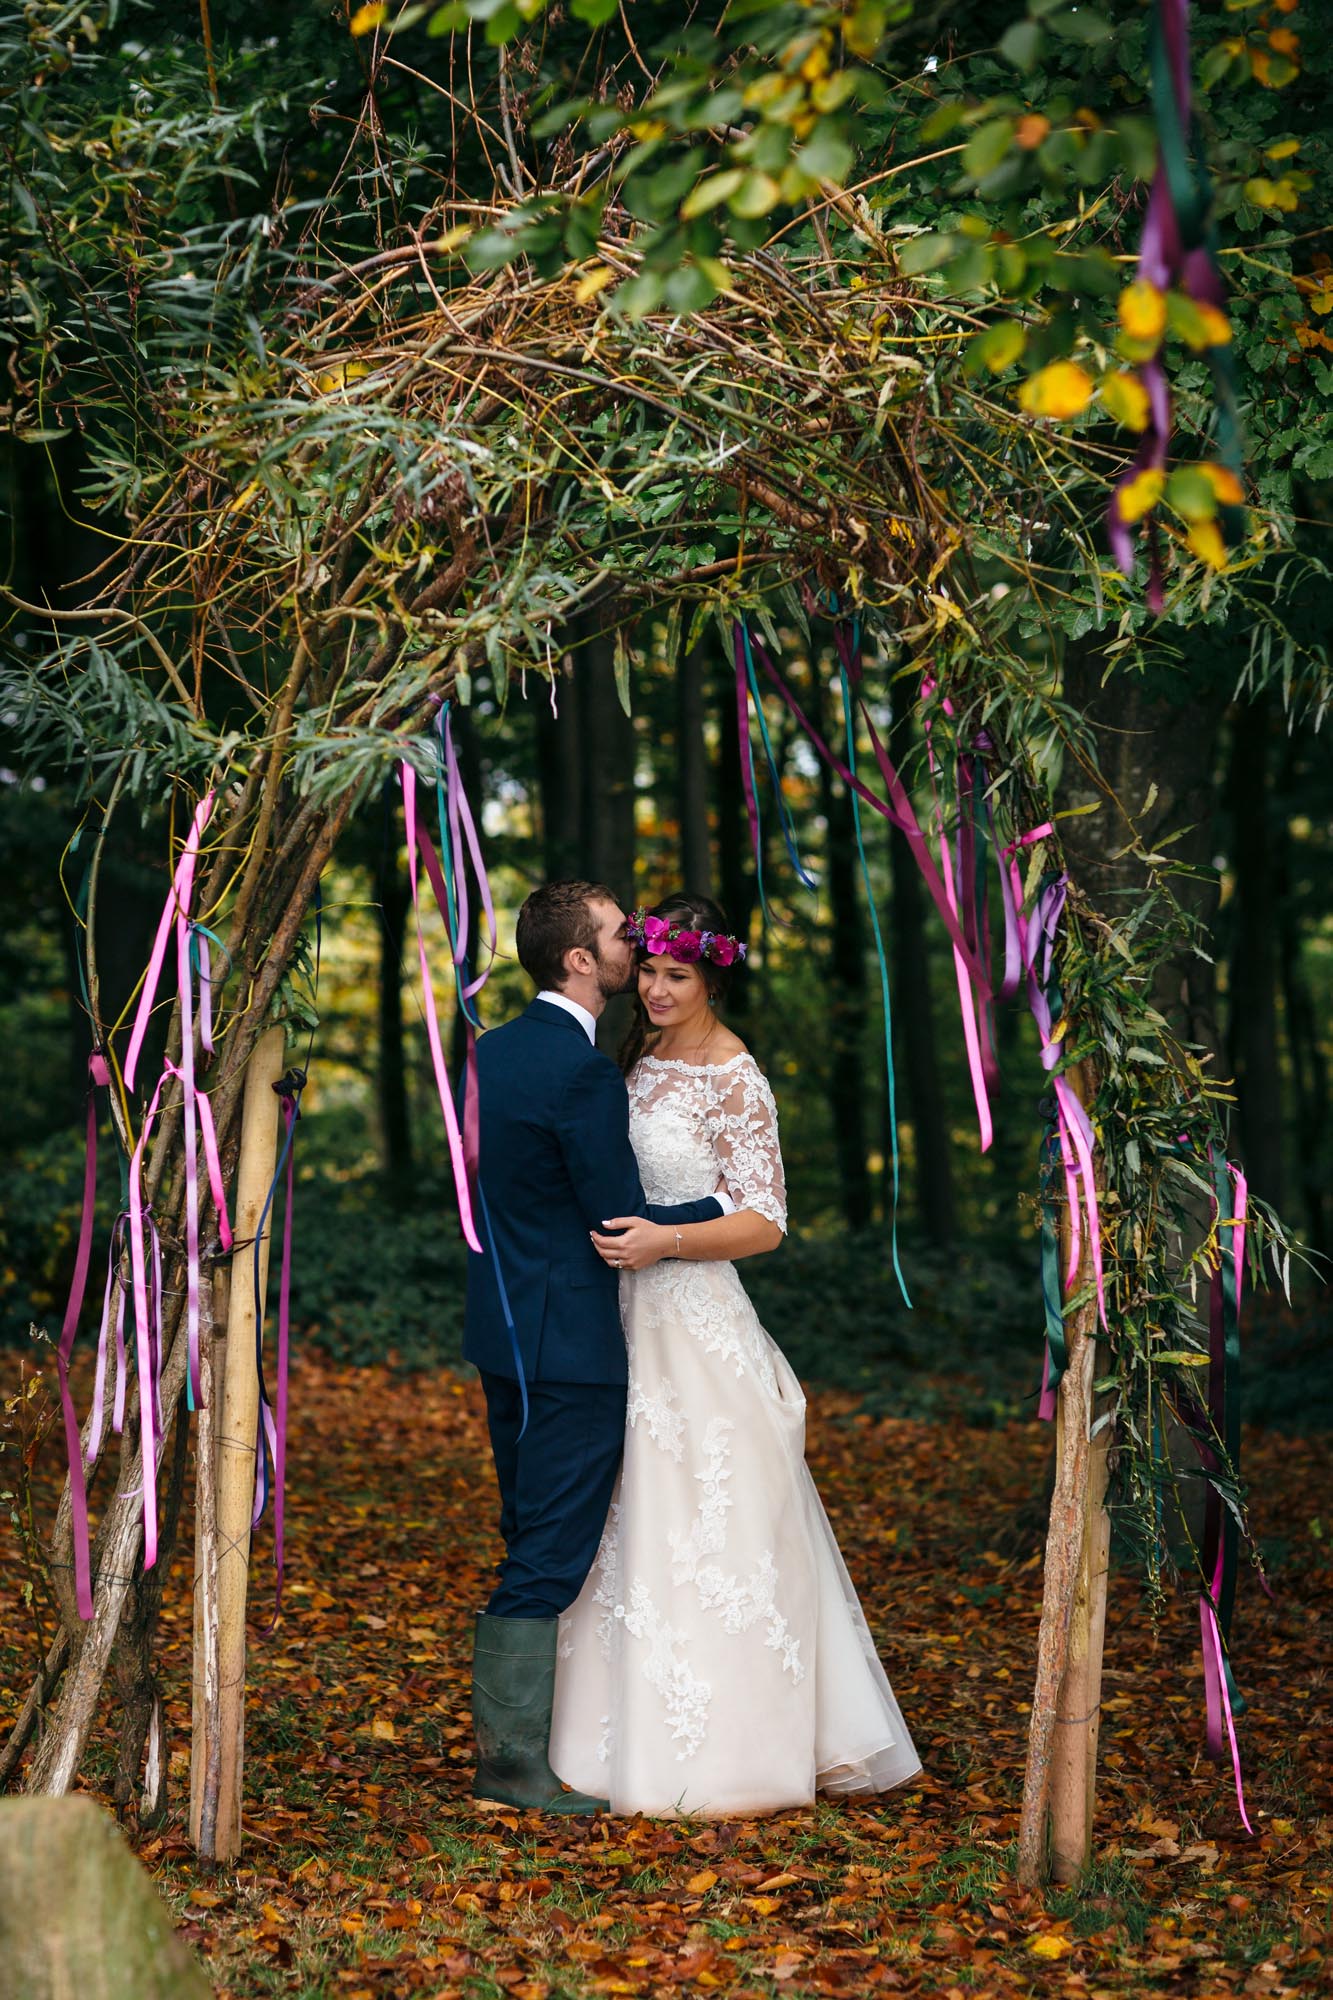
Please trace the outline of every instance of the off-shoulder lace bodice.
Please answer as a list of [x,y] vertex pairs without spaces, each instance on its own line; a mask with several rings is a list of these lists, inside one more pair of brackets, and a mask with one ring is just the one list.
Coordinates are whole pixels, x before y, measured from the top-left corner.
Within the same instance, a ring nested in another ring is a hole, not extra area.
[[775,1101],[767,1080],[748,1051],[740,1051],[724,1064],[697,1064],[649,1055],[642,1057],[629,1077],[631,1137],[648,1201],[663,1204],[699,1199],[713,1192],[721,1175],[738,1209],[748,1209],[787,1229],[787,1207]]

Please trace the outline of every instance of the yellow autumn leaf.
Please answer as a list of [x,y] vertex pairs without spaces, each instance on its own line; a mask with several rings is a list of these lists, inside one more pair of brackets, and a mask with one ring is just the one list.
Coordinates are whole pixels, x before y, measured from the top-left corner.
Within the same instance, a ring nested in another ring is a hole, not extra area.
[[715,1871],[708,1869],[703,1869],[687,1880],[686,1887],[691,1894],[702,1895],[715,1886],[718,1878]]
[[1014,131],[1015,142],[1021,150],[1031,151],[1040,145],[1051,130],[1050,120],[1041,113],[1027,113],[1018,119]]
[[1299,192],[1287,176],[1277,182],[1261,176],[1246,181],[1243,191],[1247,199],[1259,206],[1285,212],[1293,212],[1299,205]]
[[1152,340],[1159,338],[1165,329],[1167,312],[1165,295],[1147,280],[1136,280],[1121,293],[1118,307],[1120,322],[1126,333],[1135,339]]
[[1078,415],[1092,398],[1095,386],[1092,376],[1076,362],[1058,361],[1049,364],[1027,379],[1019,388],[1018,399],[1021,408],[1029,415],[1066,420]]
[[1214,520],[1206,520],[1195,523],[1189,528],[1186,539],[1190,549],[1213,570],[1224,570],[1227,565],[1227,553],[1221,532]]
[[1277,161],[1291,157],[1299,151],[1302,143],[1299,139],[1288,138],[1271,145],[1265,149],[1265,157],[1272,160]]
[[1031,1937],[1028,1942],[1028,1949],[1031,1955],[1039,1959],[1051,1961],[1059,1959],[1071,1952],[1072,1946],[1068,1938],[1056,1933],[1040,1933]]
[[1147,430],[1150,416],[1150,402],[1148,392],[1137,375],[1129,372],[1111,372],[1103,377],[1100,384],[1101,398],[1108,411],[1117,422],[1136,432]]
[[382,24],[388,13],[388,7],[384,0],[376,0],[376,4],[364,4],[358,7],[351,16],[349,23],[350,32],[355,37],[364,36]]
[[1143,518],[1159,501],[1165,486],[1165,473],[1159,469],[1148,468],[1139,472],[1125,482],[1118,490],[1117,499],[1120,516],[1129,525]]
[[453,227],[443,233],[435,242],[435,249],[442,254],[452,252],[469,239],[472,233],[472,226],[461,224]]
[[396,1741],[396,1733],[394,1723],[388,1715],[379,1712],[372,1719],[370,1732],[373,1739],[391,1742]]
[[577,303],[581,305],[588,302],[615,280],[617,274],[611,267],[604,265],[595,265],[585,272],[576,283],[574,296]]
[[1244,500],[1244,491],[1241,481],[1231,469],[1213,461],[1203,461],[1197,468],[1209,482],[1218,503],[1224,505],[1241,505]]

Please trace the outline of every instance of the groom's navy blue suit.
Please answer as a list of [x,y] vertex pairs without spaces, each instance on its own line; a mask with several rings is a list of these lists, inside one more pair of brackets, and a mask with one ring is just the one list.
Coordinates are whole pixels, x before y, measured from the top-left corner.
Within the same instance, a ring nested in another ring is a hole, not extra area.
[[[463,1353],[481,1371],[501,1497],[506,1555],[488,1613],[529,1619],[556,1616],[575,1600],[596,1555],[623,1447],[627,1369],[617,1274],[599,1258],[588,1235],[614,1216],[644,1215],[666,1224],[711,1220],[724,1211],[714,1198],[664,1208],[647,1206],[629,1136],[627,1090],[615,1065],[592,1045],[577,1017],[539,998],[520,1017],[480,1037],[477,1045],[480,1127],[479,1177],[496,1255],[469,1255]],[[514,1346],[518,1347],[529,1404],[528,1426],[520,1440],[522,1397]],[[514,1332],[507,1325],[499,1280],[503,1281]]]

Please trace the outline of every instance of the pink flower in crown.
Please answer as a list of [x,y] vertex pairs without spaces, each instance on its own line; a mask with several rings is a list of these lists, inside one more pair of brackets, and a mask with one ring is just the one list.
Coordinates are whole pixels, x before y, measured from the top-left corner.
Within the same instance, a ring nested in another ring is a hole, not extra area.
[[645,918],[643,926],[643,945],[646,952],[652,955],[663,955],[667,949],[669,933],[669,926],[664,918],[649,915]]
[[671,954],[678,962],[689,963],[696,961],[702,956],[702,938],[700,932],[693,930],[681,930],[669,947]]
[[715,963],[721,966],[729,966],[735,962],[737,951],[737,941],[732,937],[715,933],[710,940],[708,948],[708,956]]

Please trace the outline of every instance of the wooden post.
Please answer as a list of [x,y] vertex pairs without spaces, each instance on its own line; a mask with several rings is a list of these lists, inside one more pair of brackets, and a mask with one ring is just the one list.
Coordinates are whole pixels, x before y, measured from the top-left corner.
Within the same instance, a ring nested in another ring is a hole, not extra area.
[[[233,1223],[236,1241],[227,1323],[226,1359],[217,1436],[218,1454],[216,1507],[218,1775],[212,1857],[226,1862],[240,1852],[246,1644],[246,1609],[251,1520],[255,1487],[259,1392],[256,1362],[256,1318],[266,1291],[271,1215],[259,1251],[259,1301],[254,1294],[254,1244],[276,1163],[280,1102],[274,1088],[283,1073],[285,1029],[273,1026],[259,1037],[247,1067]],[[201,1842],[206,1807],[212,1816],[207,1785],[201,1784]]]
[[196,1850],[206,1858],[215,1859],[220,1761],[217,1492],[219,1414],[216,1399],[225,1374],[226,1339],[215,1331],[226,1324],[230,1285],[230,1268],[219,1266],[201,1292],[200,1357],[201,1396],[196,1435],[195,1577],[194,1582],[190,1831]]
[[[1050,1872],[1056,1883],[1076,1883],[1091,1865],[1110,1532],[1110,1519],[1106,1506],[1110,1428],[1108,1424],[1089,1442],[1080,1553],[1069,1622],[1066,1660],[1057,1703],[1050,1784]],[[1087,1341],[1089,1375],[1095,1366],[1095,1342]],[[1096,1409],[1096,1399],[1089,1396],[1088,1411]]]
[[[1110,1526],[1105,1504],[1110,1438],[1109,1425],[1092,1438],[1097,1360],[1097,1308],[1091,1297],[1066,1320],[1068,1363],[1058,1391],[1056,1474],[1046,1545],[1042,1612],[1019,1837],[1018,1876],[1022,1885],[1035,1888],[1051,1876],[1062,1882],[1078,1881],[1091,1860]],[[1085,1106],[1092,1098],[1095,1078],[1085,1063],[1070,1073],[1071,1084]],[[1080,1290],[1092,1282],[1090,1247],[1085,1234],[1076,1285]],[[1063,1218],[1061,1268],[1068,1254],[1068,1216]]]

